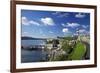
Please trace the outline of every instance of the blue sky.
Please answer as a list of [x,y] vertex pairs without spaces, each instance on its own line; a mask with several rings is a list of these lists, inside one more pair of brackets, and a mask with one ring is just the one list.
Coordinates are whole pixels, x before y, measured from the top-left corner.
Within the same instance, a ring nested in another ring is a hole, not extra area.
[[77,32],[75,31],[79,30],[80,34],[89,34],[90,30],[90,14],[88,13],[80,12],[82,13],[78,12],[65,12],[49,11],[44,11],[28,10],[21,10],[21,20],[22,32],[22,36],[27,36],[39,38],[56,38],[58,36],[62,37],[67,36],[77,35]]

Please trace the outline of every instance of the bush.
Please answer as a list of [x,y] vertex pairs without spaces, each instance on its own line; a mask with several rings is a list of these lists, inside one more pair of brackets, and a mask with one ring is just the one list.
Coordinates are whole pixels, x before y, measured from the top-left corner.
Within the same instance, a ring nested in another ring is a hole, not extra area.
[[67,56],[65,55],[62,55],[58,56],[54,59],[51,61],[63,61],[67,60]]
[[63,49],[67,54],[69,52],[72,47],[73,46],[69,45],[69,41],[67,40],[63,40],[61,46],[62,44],[61,49]]

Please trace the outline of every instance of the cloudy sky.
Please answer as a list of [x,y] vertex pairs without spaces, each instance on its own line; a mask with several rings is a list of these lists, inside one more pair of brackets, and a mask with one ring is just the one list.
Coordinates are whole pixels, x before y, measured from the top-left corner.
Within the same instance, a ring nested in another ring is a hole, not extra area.
[[88,13],[72,12],[65,12],[49,11],[44,11],[28,10],[21,10],[21,18],[22,32],[22,36],[29,36],[39,38],[54,38],[58,36],[62,37],[65,36],[70,36],[78,34],[76,32],[78,29],[80,33],[81,34],[89,34],[90,30],[90,14]]

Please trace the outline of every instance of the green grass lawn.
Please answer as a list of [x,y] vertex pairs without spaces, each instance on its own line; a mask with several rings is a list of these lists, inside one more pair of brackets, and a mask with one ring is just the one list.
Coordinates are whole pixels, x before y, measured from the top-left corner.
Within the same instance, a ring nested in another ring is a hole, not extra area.
[[85,54],[86,50],[86,46],[82,43],[81,42],[77,42],[76,46],[73,51],[68,57],[69,60],[81,60]]

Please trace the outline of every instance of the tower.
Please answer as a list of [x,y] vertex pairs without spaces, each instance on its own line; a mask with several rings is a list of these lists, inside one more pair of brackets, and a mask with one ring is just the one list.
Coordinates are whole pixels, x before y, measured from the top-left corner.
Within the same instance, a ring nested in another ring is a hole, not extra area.
[[77,40],[80,41],[81,40],[80,36],[79,27],[76,31],[76,32],[78,35],[77,36]]

